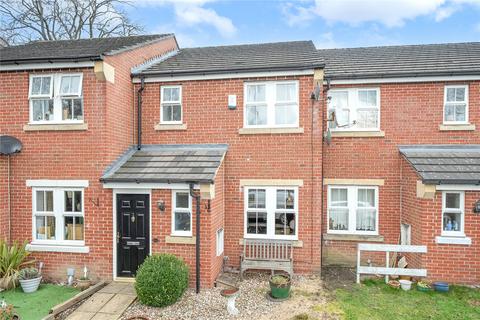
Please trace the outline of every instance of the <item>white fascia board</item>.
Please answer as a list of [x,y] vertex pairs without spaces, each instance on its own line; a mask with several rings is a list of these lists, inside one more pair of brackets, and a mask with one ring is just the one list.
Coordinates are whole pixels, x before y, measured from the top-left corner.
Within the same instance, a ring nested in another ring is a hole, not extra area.
[[[330,83],[332,85],[351,85],[362,84],[397,83],[404,83],[427,82],[433,82],[456,81],[463,81],[480,80],[480,75],[467,75],[465,76],[441,76],[409,77],[383,78],[359,79],[347,79],[331,80]],[[325,86],[328,82],[324,81]]]
[[480,185],[472,185],[464,184],[466,185],[451,184],[453,185],[445,184],[440,184],[442,185],[437,185],[436,188],[437,191],[480,191]]
[[29,187],[74,187],[85,188],[89,186],[89,181],[87,180],[26,180],[26,186]]
[[[126,183],[113,182],[109,183],[104,183],[103,186],[104,189],[163,189],[180,190],[184,190],[189,189],[189,184],[183,183],[170,183],[172,184],[164,183]],[[199,185],[195,184],[193,189],[199,189]]]
[[[223,79],[246,78],[259,78],[266,77],[289,76],[314,75],[314,69],[307,69],[305,70],[275,71],[269,72],[257,72],[235,73],[216,74],[198,75],[172,76],[151,76],[145,75],[145,83],[156,82],[168,82],[189,81],[210,80]],[[137,76],[133,78],[133,83],[140,83],[140,78],[141,77]]]
[[94,61],[86,61],[82,62],[69,62],[47,63],[32,63],[5,65],[0,65],[0,71],[8,71],[31,70],[49,69],[72,68],[93,68],[95,64]]

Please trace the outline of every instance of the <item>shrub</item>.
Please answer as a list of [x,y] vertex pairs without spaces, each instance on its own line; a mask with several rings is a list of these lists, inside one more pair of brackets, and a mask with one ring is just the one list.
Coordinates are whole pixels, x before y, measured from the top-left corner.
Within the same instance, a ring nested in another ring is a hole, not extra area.
[[182,260],[171,254],[162,254],[158,255],[153,255],[147,258],[137,271],[135,287],[139,301],[143,304],[158,307],[164,307],[175,303],[182,295],[188,286],[189,271],[187,266]]
[[14,243],[10,246],[4,241],[0,239],[0,288],[8,289],[16,286],[16,279],[18,271],[23,267],[32,264],[34,260],[26,260],[30,253],[25,249],[27,242],[22,244]]
[[36,279],[36,278],[40,277],[40,273],[39,273],[38,269],[37,269],[33,267],[28,267],[30,268],[25,268],[19,271],[19,279],[24,280]]

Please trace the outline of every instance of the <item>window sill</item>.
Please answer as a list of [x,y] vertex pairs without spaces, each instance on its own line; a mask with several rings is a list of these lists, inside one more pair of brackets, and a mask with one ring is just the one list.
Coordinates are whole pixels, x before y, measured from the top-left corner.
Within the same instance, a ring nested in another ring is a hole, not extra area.
[[[280,241],[290,241],[292,242],[292,246],[298,248],[302,248],[303,246],[303,241],[299,240],[277,239]],[[272,238],[266,239],[252,238],[248,238],[246,239],[257,240],[266,240],[273,241],[278,240]],[[239,239],[239,245],[244,245],[245,239],[241,238],[243,239]]]
[[88,124],[84,123],[80,123],[82,124],[30,124],[24,125],[23,130],[26,131],[83,131],[88,130]]
[[177,130],[187,130],[187,125],[185,124],[168,124],[160,123],[155,125],[154,129],[158,131],[162,131]]
[[471,245],[472,241],[471,242],[471,238],[467,237],[462,237],[442,236],[437,236],[435,240],[437,244],[447,244],[466,245]]
[[475,131],[476,128],[475,124],[440,124],[439,126],[439,130],[442,131]]
[[168,244],[196,244],[196,238],[195,238],[191,236],[179,236],[174,235],[170,236],[166,236],[165,238],[165,242]]
[[343,137],[385,137],[385,132],[383,131],[331,131],[331,136],[332,138]]
[[240,128],[238,131],[240,135],[262,134],[303,134],[305,129],[301,128]]
[[377,242],[384,242],[384,237],[380,235],[376,235],[344,234],[339,234],[327,233],[323,235],[323,239],[326,240],[350,241],[358,241]]
[[36,252],[52,252],[73,253],[89,253],[90,251],[88,246],[73,246],[59,245],[51,244],[53,245],[38,244],[30,243],[32,244],[27,244],[26,249],[27,251]]

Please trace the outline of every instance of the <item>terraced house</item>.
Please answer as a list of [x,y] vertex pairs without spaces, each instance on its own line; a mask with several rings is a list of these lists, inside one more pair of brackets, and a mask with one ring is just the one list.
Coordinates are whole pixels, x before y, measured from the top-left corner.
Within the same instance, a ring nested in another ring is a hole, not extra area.
[[[427,254],[408,256],[409,266],[427,269],[428,278],[463,283],[480,282],[479,230],[480,220],[480,138],[475,126],[480,120],[480,43],[318,50],[308,41],[180,49],[173,34],[70,41],[37,42],[0,49],[0,131],[3,151],[11,141],[23,144],[20,153],[0,156],[1,236],[7,240],[29,241],[28,247],[45,265],[47,274],[53,278],[65,278],[66,267],[89,268],[93,277],[108,279],[131,277],[147,255],[166,251],[180,256],[191,266],[191,285],[212,286],[224,266],[253,269],[274,267],[296,273],[319,272],[323,264],[355,265],[357,243],[412,244],[428,246]],[[364,256],[373,264],[386,263],[377,254]],[[251,253],[262,246],[263,251]]]

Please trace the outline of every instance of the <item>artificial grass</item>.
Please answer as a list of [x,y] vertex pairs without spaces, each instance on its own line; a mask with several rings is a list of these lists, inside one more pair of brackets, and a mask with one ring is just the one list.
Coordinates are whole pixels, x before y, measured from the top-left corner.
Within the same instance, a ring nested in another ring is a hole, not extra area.
[[0,301],[4,299],[7,304],[12,304],[17,314],[18,313],[22,320],[37,320],[41,319],[48,314],[49,310],[54,306],[67,300],[77,294],[79,291],[75,288],[50,284],[41,284],[38,290],[33,293],[24,293],[20,287],[8,291],[0,292]]
[[395,289],[388,286],[380,281],[366,280],[363,284],[357,285],[350,289],[337,289],[335,292],[335,301],[332,302],[341,310],[341,317],[348,320],[361,319],[377,320],[384,319],[394,320],[415,319],[457,320],[476,319],[480,319],[480,290],[461,286],[450,286],[450,291],[447,293],[433,292],[420,292],[413,286],[411,291],[404,291],[400,289]]

